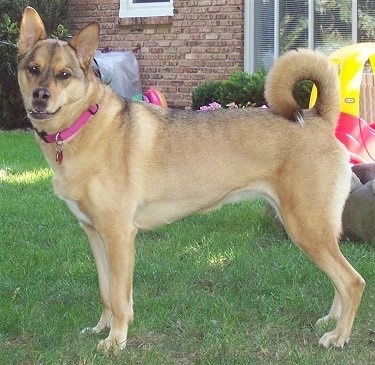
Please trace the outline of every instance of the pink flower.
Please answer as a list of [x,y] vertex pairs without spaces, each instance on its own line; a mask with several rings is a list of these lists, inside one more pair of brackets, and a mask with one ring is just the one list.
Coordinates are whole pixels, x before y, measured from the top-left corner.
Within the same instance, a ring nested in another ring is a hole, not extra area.
[[199,111],[209,111],[217,109],[220,109],[221,108],[221,104],[220,104],[216,102],[213,102],[208,105],[205,105],[200,107]]
[[212,110],[221,108],[221,104],[220,104],[216,102],[213,102],[208,105],[210,106]]

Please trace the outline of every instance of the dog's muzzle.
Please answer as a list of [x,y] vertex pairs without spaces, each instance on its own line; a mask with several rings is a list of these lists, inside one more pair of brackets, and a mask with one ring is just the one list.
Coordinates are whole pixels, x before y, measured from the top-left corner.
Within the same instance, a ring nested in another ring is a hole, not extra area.
[[48,102],[51,95],[50,91],[45,88],[36,88],[33,93],[33,99],[32,103],[33,107],[32,109],[28,109],[28,116],[33,119],[42,120],[49,119],[60,111],[61,107],[56,110],[52,112],[47,111]]

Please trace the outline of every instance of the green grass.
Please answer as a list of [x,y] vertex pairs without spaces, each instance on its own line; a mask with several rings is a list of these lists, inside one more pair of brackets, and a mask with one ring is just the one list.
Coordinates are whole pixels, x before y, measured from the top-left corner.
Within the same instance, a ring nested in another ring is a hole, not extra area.
[[324,328],[316,328],[314,322],[329,310],[333,292],[330,281],[288,240],[283,232],[264,211],[264,205],[259,201],[227,207],[210,214],[190,217],[166,227],[139,235],[137,239],[137,255],[134,290],[135,320],[130,328],[127,349],[116,358],[96,352],[97,342],[107,334],[83,336],[78,333],[84,327],[96,324],[101,311],[98,294],[95,268],[84,234],[63,203],[54,196],[50,182],[51,174],[31,134],[23,132],[0,132],[0,364],[211,364],[375,364],[375,318],[375,251],[373,245],[344,243],[341,249],[367,281],[366,291],[353,330],[349,346],[343,350],[327,350],[318,346],[318,339],[333,323]]

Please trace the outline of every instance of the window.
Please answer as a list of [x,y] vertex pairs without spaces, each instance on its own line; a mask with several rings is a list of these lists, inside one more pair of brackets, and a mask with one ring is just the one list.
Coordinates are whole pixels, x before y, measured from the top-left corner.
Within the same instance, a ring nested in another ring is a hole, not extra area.
[[356,42],[356,35],[352,34],[353,16],[357,17],[357,9],[354,7],[354,15],[352,11],[353,7],[353,0],[336,0],[326,1],[321,0],[315,1],[314,16],[314,44],[315,48],[320,50],[329,55],[333,51],[349,44]]
[[269,69],[273,62],[278,56],[291,49],[302,47],[313,49],[319,49],[328,54],[337,49],[349,44],[359,42],[375,42],[375,1],[370,0],[249,0],[245,2],[245,36],[244,71],[253,72],[261,68]]
[[281,0],[279,7],[279,28],[280,32],[279,41],[279,55],[291,49],[300,48],[308,48],[308,24],[309,10],[307,1],[299,2],[298,5],[295,1]]
[[375,1],[366,0],[366,1],[363,0],[358,2],[358,42],[375,42]]
[[173,16],[173,0],[120,0],[120,9],[119,16],[120,18],[139,17]]
[[274,1],[256,1],[254,7],[254,11],[257,15],[254,20],[254,45],[258,52],[254,55],[257,68],[263,67],[269,69],[273,62],[274,58],[275,45],[274,44],[274,34],[275,30],[274,15],[275,10],[274,7]]

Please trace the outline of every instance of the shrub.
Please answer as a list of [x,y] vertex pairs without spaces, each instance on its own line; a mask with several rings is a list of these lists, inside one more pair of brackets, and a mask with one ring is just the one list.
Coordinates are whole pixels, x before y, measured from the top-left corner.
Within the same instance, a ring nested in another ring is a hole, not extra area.
[[293,95],[298,104],[300,105],[302,109],[306,109],[309,107],[309,103],[313,82],[309,80],[304,80],[300,82],[299,82],[296,87],[294,91]]
[[35,7],[43,19],[47,32],[57,37],[66,37],[68,32],[63,22],[66,13],[69,0],[37,0],[33,1],[21,0],[10,1],[0,0],[0,14],[2,14],[0,20],[0,50],[1,54],[0,73],[0,129],[7,129],[24,128],[30,125],[28,122],[19,90],[17,79],[17,50],[16,46],[19,32],[18,23],[25,6],[29,5]]
[[[198,86],[192,93],[192,102],[191,106],[193,110],[197,110],[201,107],[209,104],[213,102],[218,102],[223,108],[234,102],[239,107],[253,106],[258,107],[266,105],[266,101],[264,95],[264,90],[266,71],[262,69],[255,73],[251,74],[242,71],[231,74],[227,81],[207,81]],[[308,108],[309,101],[312,85],[312,81],[305,80],[298,83],[293,93],[294,98],[302,108]]]
[[13,22],[9,16],[6,13],[2,18],[0,24],[0,49],[2,56],[2,61],[0,65],[0,128],[8,129],[26,127],[28,123],[25,117],[26,114],[23,107],[17,81],[17,68],[16,61],[17,53],[16,44],[19,30],[17,23]]
[[192,93],[192,101],[191,108],[197,111],[201,106],[208,105],[213,102],[216,102],[220,104],[224,107],[233,102],[235,102],[240,107],[249,105],[249,103],[254,106],[261,106],[265,104],[264,95],[265,70],[261,70],[253,74],[250,74],[242,71],[236,72],[229,76],[228,80],[222,81],[207,81],[198,86]]
[[198,110],[201,106],[208,105],[213,102],[217,102],[222,104],[221,99],[221,88],[225,81],[206,81],[200,85],[193,91],[192,96],[192,102],[191,106],[193,110]]
[[227,105],[232,102],[235,102],[240,108],[248,105],[260,107],[265,104],[264,92],[265,72],[263,69],[253,74],[250,74],[242,71],[233,73],[229,78],[222,89],[222,97],[223,105]]
[[249,74],[241,71],[232,74],[227,81],[207,81],[198,86],[192,93],[192,101],[191,108],[197,111],[201,106],[208,105],[213,102],[217,102],[224,107],[228,104],[234,102],[240,106],[246,106],[249,102],[258,106],[264,105],[264,78],[265,72],[261,71],[257,73]]

